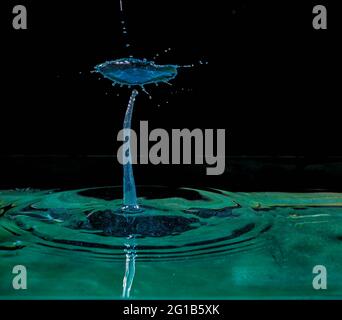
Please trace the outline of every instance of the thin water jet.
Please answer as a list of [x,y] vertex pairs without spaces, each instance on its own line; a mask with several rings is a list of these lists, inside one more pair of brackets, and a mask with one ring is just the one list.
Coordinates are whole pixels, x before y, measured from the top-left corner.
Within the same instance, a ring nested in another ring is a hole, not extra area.
[[125,156],[128,161],[123,165],[123,203],[122,210],[125,212],[134,212],[139,211],[139,206],[137,200],[135,181],[134,179],[132,163],[132,157],[130,144],[131,136],[131,125],[132,115],[134,107],[136,97],[138,94],[138,90],[134,89],[131,94],[125,116],[123,125],[125,140],[129,146],[126,152]]

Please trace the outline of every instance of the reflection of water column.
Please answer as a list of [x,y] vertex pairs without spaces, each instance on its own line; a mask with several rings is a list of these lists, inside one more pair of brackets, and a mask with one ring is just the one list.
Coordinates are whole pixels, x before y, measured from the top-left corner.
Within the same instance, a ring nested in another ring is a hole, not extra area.
[[126,151],[124,155],[125,159],[123,163],[123,172],[124,170],[123,179],[123,210],[128,212],[131,211],[138,210],[139,208],[137,201],[135,182],[134,180],[132,164],[131,143],[131,122],[134,105],[136,96],[138,95],[138,91],[134,89],[132,92],[128,105],[126,112],[123,126],[124,132],[124,137],[126,142],[128,142],[129,147]]
[[122,297],[124,298],[128,298],[130,297],[130,293],[132,286],[135,274],[135,259],[137,255],[135,249],[128,245],[128,247],[126,250],[126,264],[125,273],[123,281],[123,290]]

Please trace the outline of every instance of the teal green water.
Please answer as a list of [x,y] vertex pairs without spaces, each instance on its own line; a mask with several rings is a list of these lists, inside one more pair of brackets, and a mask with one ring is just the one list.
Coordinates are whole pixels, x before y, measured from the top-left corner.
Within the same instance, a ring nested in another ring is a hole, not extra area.
[[[0,298],[49,299],[122,299],[124,278],[130,289],[130,299],[255,299],[342,298],[342,193],[234,193],[217,190],[174,189],[158,187],[139,187],[139,203],[144,211],[128,216],[121,212],[122,198],[120,188],[107,188],[67,191],[16,190],[0,192]],[[27,270],[27,290],[14,290],[12,286],[13,277],[12,270],[15,265],[24,265]],[[313,269],[315,265],[325,265],[327,272],[327,290],[314,290],[312,283],[314,278]]]

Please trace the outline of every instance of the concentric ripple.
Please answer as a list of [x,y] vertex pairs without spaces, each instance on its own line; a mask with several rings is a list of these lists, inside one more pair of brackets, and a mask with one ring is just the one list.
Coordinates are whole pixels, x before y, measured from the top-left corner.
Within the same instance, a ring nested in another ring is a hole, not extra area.
[[0,245],[5,250],[31,250],[51,254],[78,254],[97,259],[112,261],[126,260],[127,249],[133,248],[136,255],[136,261],[162,261],[205,258],[209,256],[218,255],[236,254],[248,251],[264,249],[267,245],[267,235],[273,224],[273,216],[266,212],[259,211],[240,203],[225,192],[217,190],[201,190],[185,188],[157,187],[139,187],[139,202],[143,210],[133,214],[127,214],[121,211],[122,196],[120,187],[110,187],[64,191],[45,191],[23,190],[1,192],[0,229],[18,240]]

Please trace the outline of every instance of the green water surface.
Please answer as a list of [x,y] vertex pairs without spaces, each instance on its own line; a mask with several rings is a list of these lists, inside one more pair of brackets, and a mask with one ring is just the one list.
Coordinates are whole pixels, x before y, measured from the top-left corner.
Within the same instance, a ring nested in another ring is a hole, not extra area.
[[[342,193],[234,193],[217,190],[180,189],[175,193],[167,190],[160,193],[161,188],[149,189],[139,200],[145,210],[132,219],[127,219],[118,211],[122,202],[115,188],[99,188],[92,191],[64,191],[18,190],[0,191],[0,299],[121,299],[128,248],[136,253],[134,278],[130,298],[137,299],[308,299],[342,299]],[[27,270],[27,290],[14,290],[12,284],[13,277],[12,270],[15,265],[24,265]],[[327,290],[317,290],[313,288],[314,273],[313,268],[317,265],[323,265],[327,271]]]

